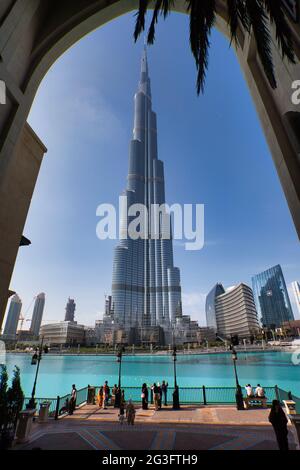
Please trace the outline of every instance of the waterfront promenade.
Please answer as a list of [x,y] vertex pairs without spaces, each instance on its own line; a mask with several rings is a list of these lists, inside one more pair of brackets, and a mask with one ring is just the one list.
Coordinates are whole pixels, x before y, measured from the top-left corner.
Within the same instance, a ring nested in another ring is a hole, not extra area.
[[[239,411],[233,406],[209,406],[205,407],[183,406],[181,410],[175,411],[170,407],[157,411],[152,407],[148,410],[137,409],[135,425],[130,427],[125,424],[121,426],[118,422],[118,410],[111,408],[103,410],[94,405],[83,405],[71,416],[62,417],[57,421],[51,420],[46,424],[34,423],[30,443],[15,446],[16,450],[20,449],[69,450],[75,449],[106,450],[242,450],[277,450],[277,444],[273,430],[268,420],[269,409],[258,409]],[[289,432],[290,449],[296,448],[293,426],[289,425]]]

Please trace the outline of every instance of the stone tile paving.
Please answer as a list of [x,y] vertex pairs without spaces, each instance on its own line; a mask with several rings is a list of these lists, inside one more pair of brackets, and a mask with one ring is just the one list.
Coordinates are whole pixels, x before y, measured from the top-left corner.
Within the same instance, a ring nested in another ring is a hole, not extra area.
[[[34,423],[31,440],[28,444],[15,446],[15,449],[55,449],[140,450],[148,449],[155,450],[244,450],[277,449],[276,439],[272,428],[267,420],[269,410],[238,411],[233,407],[225,406],[200,408],[186,407],[178,411],[164,409],[155,413],[155,409],[145,410],[138,409],[135,426],[120,425],[117,420],[118,409],[99,410],[97,407],[88,405],[76,410],[75,414],[56,421],[50,421],[46,424]],[[289,436],[291,448],[295,448],[293,432],[289,432]]]

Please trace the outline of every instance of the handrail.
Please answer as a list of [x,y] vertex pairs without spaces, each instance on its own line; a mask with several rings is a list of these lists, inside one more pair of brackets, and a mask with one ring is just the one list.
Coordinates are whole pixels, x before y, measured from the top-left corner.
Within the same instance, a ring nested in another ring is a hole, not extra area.
[[[235,403],[235,395],[236,387],[232,386],[207,386],[204,385],[196,387],[179,387],[180,397],[180,402],[183,404],[197,404],[201,405],[216,404],[231,404]],[[264,387],[268,404],[272,403],[273,399],[278,399],[281,403],[285,400],[292,398],[296,403],[296,409],[300,414],[300,398],[286,391],[276,385],[272,387]],[[51,401],[51,413],[55,419],[58,419],[61,405],[66,399],[71,397],[71,394],[67,394],[63,396],[58,396],[55,398],[36,398],[37,403],[41,403],[41,401]],[[141,386],[126,386],[121,388],[125,391],[125,399],[129,395],[135,403],[141,402]],[[78,396],[77,405],[79,406],[87,402],[88,387],[84,387],[76,391]],[[168,386],[168,397],[170,401],[174,387],[172,386]],[[100,387],[91,385],[89,386],[95,388],[95,393],[97,393]],[[29,398],[25,398],[25,402],[30,399]],[[151,395],[151,388],[148,393]]]

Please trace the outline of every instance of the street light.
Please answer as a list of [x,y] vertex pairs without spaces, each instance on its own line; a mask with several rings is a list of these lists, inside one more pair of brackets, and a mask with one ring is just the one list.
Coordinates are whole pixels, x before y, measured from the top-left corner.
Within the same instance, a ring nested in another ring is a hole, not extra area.
[[177,355],[177,351],[176,346],[173,346],[173,350],[172,354],[174,367],[174,383],[173,402],[173,409],[177,410],[180,409],[179,395],[179,391],[177,383],[176,367]]
[[235,396],[236,400],[237,410],[243,410],[244,408],[244,404],[242,391],[238,379],[236,364],[237,358],[237,353],[233,345],[232,344],[230,348],[232,353],[232,357],[234,368],[235,377],[236,383],[236,391]]
[[174,388],[178,387],[177,386],[177,382],[176,369],[177,353],[177,350],[175,345],[173,348],[172,357],[173,355],[174,372]]
[[27,405],[27,409],[35,409],[36,405],[35,400],[35,394],[38,375],[40,364],[40,362],[42,358],[43,352],[46,354],[48,353],[48,347],[46,346],[43,347],[44,337],[42,337],[42,340],[40,345],[35,351],[34,355],[32,356],[31,365],[37,365],[37,366],[34,383],[32,391],[31,398]]
[[118,386],[121,391],[121,373],[122,357],[125,350],[124,346],[121,346],[120,344],[117,354],[117,361],[119,364],[119,373]]

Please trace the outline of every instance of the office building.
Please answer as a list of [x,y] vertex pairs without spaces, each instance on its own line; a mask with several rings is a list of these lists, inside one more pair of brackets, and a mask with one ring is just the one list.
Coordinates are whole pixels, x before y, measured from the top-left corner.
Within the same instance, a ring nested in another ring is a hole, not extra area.
[[22,302],[20,298],[17,294],[14,294],[11,298],[10,304],[7,316],[5,327],[3,333],[3,339],[8,341],[12,341],[16,340],[17,329],[22,307]]
[[273,329],[281,326],[283,322],[294,320],[294,317],[283,273],[280,265],[276,265],[259,274],[253,276],[252,281],[253,290],[255,302],[261,324],[266,327]]

